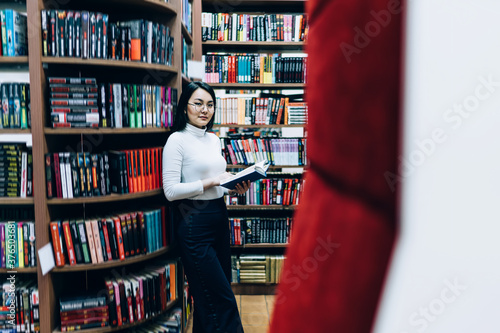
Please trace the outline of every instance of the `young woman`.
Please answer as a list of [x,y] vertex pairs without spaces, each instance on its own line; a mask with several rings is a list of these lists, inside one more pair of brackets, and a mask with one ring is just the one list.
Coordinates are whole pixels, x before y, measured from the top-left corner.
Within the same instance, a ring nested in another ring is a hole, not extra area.
[[[200,82],[192,82],[185,87],[180,98],[173,128],[173,132],[168,139],[163,152],[163,187],[166,198],[174,203],[174,224],[181,252],[181,258],[194,300],[194,312],[193,333],[206,332],[241,333],[243,330],[235,298],[230,285],[231,273],[228,217],[223,195],[228,192],[220,186],[220,181],[227,177],[225,160],[222,155],[220,141],[216,135],[207,131],[211,129],[214,122],[215,96],[213,89],[207,84]],[[240,183],[231,194],[244,194],[248,189],[250,183]]]

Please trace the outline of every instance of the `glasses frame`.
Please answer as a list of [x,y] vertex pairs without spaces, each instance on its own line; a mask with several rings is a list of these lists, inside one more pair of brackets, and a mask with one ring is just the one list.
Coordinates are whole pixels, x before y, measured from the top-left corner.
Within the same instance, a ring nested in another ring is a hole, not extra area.
[[189,103],[189,102],[186,104],[193,106],[197,112],[202,112],[205,107],[208,112],[214,112],[215,108],[215,107],[213,104],[210,108],[207,104],[202,104],[201,107],[201,109],[198,108],[200,107],[193,103]]

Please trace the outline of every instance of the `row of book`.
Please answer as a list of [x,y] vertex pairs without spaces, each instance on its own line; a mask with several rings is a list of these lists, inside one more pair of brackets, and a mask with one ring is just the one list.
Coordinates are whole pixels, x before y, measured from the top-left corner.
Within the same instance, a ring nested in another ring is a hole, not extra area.
[[32,151],[23,143],[0,143],[0,197],[19,197],[24,198],[33,196],[33,164]]
[[242,283],[271,283],[275,284],[280,282],[281,272],[285,257],[281,255],[272,256],[268,255],[259,255],[241,254],[239,257],[235,255],[231,255],[231,262],[232,278],[233,282]]
[[226,205],[281,205],[286,206],[299,204],[304,185],[304,179],[292,178],[264,178],[251,183],[248,191],[242,196],[225,195]]
[[31,209],[27,207],[11,206],[3,206],[1,207],[0,208],[0,221],[15,221],[30,220],[34,220],[34,210],[31,206]]
[[[59,299],[61,326],[61,332],[109,326],[118,327],[154,317],[159,315],[166,310],[168,305],[177,299],[177,283],[176,278],[177,264],[174,260],[166,262],[159,262],[133,274],[104,278],[104,287],[106,291],[106,296],[97,296],[63,297]],[[102,294],[98,291],[97,295]]]
[[109,15],[97,12],[66,10],[41,10],[42,41],[42,52],[44,56],[109,59],[135,61],[168,65],[172,65],[174,39],[168,26],[146,20],[133,20],[113,23],[109,22]]
[[181,3],[182,22],[183,22],[185,26],[187,31],[191,34],[192,34],[192,18],[193,20],[192,11],[192,3],[188,0],[182,0]]
[[307,104],[304,102],[291,102],[288,97],[227,97],[225,98],[217,97],[216,100],[217,109],[215,115],[214,124],[234,125],[261,125],[284,124],[305,124],[307,120]]
[[202,21],[202,40],[233,41],[270,41],[296,42],[303,41],[307,38],[308,30],[307,17],[302,14],[265,14],[261,15],[249,14],[223,13],[213,13],[203,12],[201,17]]
[[271,165],[280,166],[305,166],[307,161],[306,158],[306,138],[259,138],[235,139],[221,138],[221,143],[223,154],[228,164],[250,165],[266,159]]
[[307,75],[307,56],[289,56],[285,54],[234,54],[216,53],[212,52],[203,56],[201,61],[205,63],[205,74],[204,81],[208,83],[262,83],[266,84],[279,83],[305,83]]
[[1,9],[0,12],[0,56],[24,56],[28,55],[27,34],[27,15],[12,9]]
[[0,128],[16,128],[25,129],[30,128],[31,119],[30,100],[30,94],[29,83],[19,83],[13,82],[11,83],[5,82],[0,84],[0,102],[2,115],[0,121]]
[[170,243],[169,234],[170,227],[168,218],[165,214],[165,208],[146,211],[139,211],[115,215],[101,218],[56,221],[50,222],[50,232],[56,267],[62,267],[67,263],[71,266],[79,264],[95,264],[115,260],[123,261],[127,258],[143,254],[149,254],[165,247]]
[[182,57],[181,72],[183,75],[188,76],[188,60],[193,60],[192,44],[188,44],[185,39],[186,38],[182,37]]
[[39,298],[39,293],[36,280],[26,280],[22,281],[14,280],[10,278],[2,279],[2,289],[0,295],[0,328],[1,332],[10,333],[24,332],[29,333],[40,331]]
[[0,222],[0,267],[10,269],[32,267],[36,267],[36,247],[35,224],[31,221],[8,221],[6,222]]
[[52,127],[86,127],[123,128],[168,127],[172,125],[177,103],[177,89],[163,86],[134,84],[110,83],[97,83],[96,78],[76,78],[52,77],[48,79],[50,94],[49,101]]
[[229,221],[231,233],[230,240],[231,245],[260,244],[264,243],[275,244],[285,244],[289,243],[292,228],[293,218],[289,217],[277,218],[251,217],[231,217]]
[[162,147],[120,151],[109,151],[98,154],[61,152],[49,153],[45,154],[46,182],[47,198],[70,198],[108,195],[112,193],[122,194],[149,191],[162,187],[161,167],[162,161]]

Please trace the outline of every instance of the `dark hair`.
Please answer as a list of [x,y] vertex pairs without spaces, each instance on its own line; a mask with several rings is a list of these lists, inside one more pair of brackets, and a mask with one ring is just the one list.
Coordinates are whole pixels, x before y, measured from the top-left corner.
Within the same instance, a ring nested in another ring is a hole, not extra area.
[[213,126],[215,115],[216,99],[214,91],[212,87],[207,84],[203,82],[197,81],[193,81],[187,85],[182,88],[182,93],[180,97],[175,116],[174,123],[172,127],[172,132],[180,131],[183,130],[188,122],[188,117],[185,112],[187,108],[187,104],[194,91],[200,88],[208,92],[212,97],[214,105],[214,112],[211,119],[206,127],[207,130],[211,130]]

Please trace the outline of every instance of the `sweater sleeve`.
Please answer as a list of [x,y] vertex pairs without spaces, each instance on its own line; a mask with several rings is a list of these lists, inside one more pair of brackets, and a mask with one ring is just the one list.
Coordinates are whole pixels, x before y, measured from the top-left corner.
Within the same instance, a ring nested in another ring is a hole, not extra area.
[[183,156],[183,152],[181,142],[181,138],[174,133],[168,139],[163,151],[163,167],[162,174],[164,194],[169,201],[179,200],[189,198],[204,193],[202,180],[186,183],[181,183],[181,172]]

